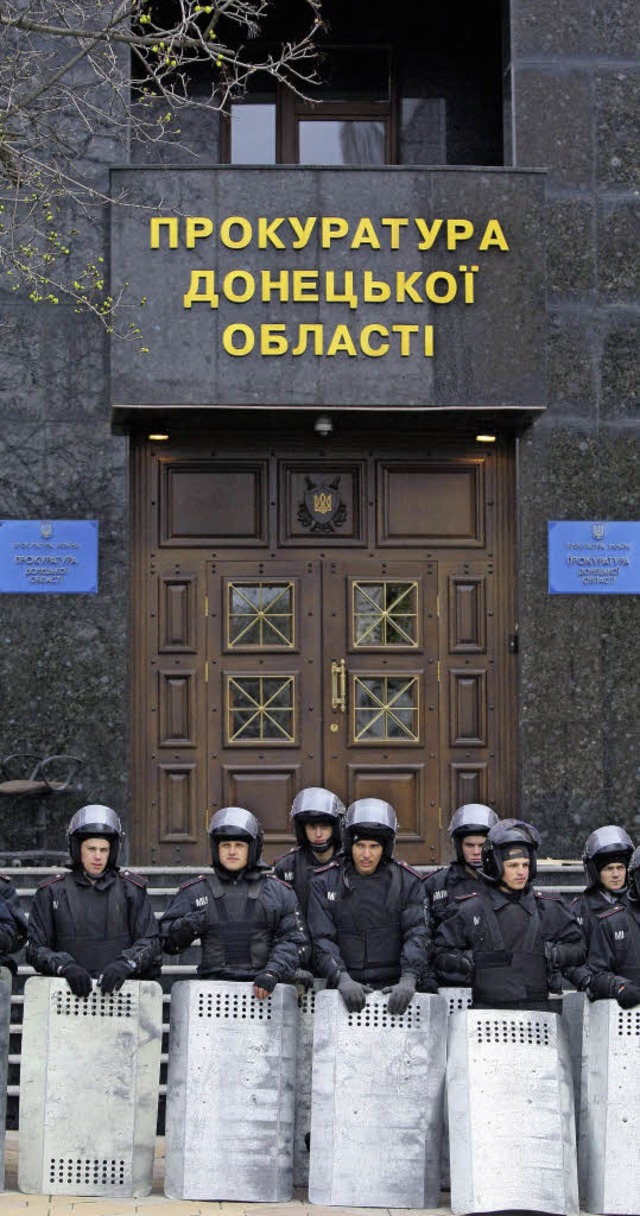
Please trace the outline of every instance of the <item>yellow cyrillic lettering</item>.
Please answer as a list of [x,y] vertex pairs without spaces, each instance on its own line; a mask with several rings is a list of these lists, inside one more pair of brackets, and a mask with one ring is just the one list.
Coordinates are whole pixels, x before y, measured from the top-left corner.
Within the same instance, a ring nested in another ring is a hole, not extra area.
[[[234,303],[243,303],[254,297],[256,286],[254,276],[246,271],[238,270],[229,272],[224,276],[222,291],[225,298]],[[236,279],[245,285],[242,291],[236,291],[235,286]]]
[[286,353],[289,344],[287,338],[284,336],[286,331],[286,324],[265,324],[261,326],[260,335],[261,335],[260,352],[263,355],[281,355]]
[[[247,354],[251,352],[255,345],[255,336],[254,332],[250,326],[243,324],[228,325],[223,332],[222,337],[222,341],[224,349],[230,355],[239,357]],[[244,342],[241,348],[234,345],[233,340],[235,334],[240,334],[244,338]]]
[[363,302],[385,302],[391,297],[391,288],[390,284],[384,281],[378,281],[373,279],[373,272],[369,271],[364,271],[363,280]]
[[194,248],[197,240],[212,235],[213,231],[213,222],[210,218],[204,217],[187,217],[185,225],[185,242],[186,248]]
[[269,222],[265,217],[259,217],[258,222],[258,246],[262,249],[267,248],[269,243],[280,249],[285,249],[285,244],[276,234],[276,230],[284,221],[283,217],[275,219]]
[[397,324],[392,326],[392,332],[400,333],[400,352],[401,356],[409,356],[410,352],[410,343],[411,341],[410,334],[419,332],[419,325]]
[[317,302],[319,299],[318,288],[318,271],[312,270],[292,270],[292,298],[294,302],[306,301]]
[[[222,244],[227,248],[238,249],[244,248],[251,242],[252,236],[252,228],[251,223],[244,217],[232,216],[224,219],[220,226],[220,239]],[[238,238],[234,238],[232,234],[232,229],[236,227],[240,229],[241,234]]]
[[[454,275],[448,272],[434,272],[425,277],[425,292],[428,300],[434,303],[448,303],[456,297],[458,286],[457,281]],[[444,294],[440,295],[437,292],[437,284],[441,279],[446,285]]]
[[458,241],[467,240],[474,234],[474,225],[467,219],[449,219],[447,222],[447,249],[455,249]]
[[368,356],[373,357],[379,357],[387,353],[389,349],[389,345],[388,341],[375,347],[371,345],[370,336],[375,333],[383,338],[388,338],[388,329],[383,326],[372,324],[363,328],[360,337],[360,346],[363,353]]
[[479,245],[479,250],[483,251],[492,245],[496,245],[504,251],[508,251],[509,247],[498,219],[490,219],[487,224],[485,231]]
[[475,264],[470,266],[460,264],[459,269],[464,277],[464,303],[471,304],[475,302],[474,287],[474,274],[479,271],[479,266]]
[[189,291],[183,295],[183,305],[185,309],[190,309],[193,302],[208,302],[212,308],[217,308],[219,304],[219,295],[214,291],[215,273],[212,269],[208,271],[191,271]]
[[390,229],[390,248],[396,251],[400,246],[400,228],[408,226],[409,222],[407,218],[395,217],[385,217],[381,219],[381,224]]
[[348,222],[343,217],[323,217],[321,223],[321,229],[322,235],[321,240],[322,248],[330,248],[332,240],[341,238],[347,235],[349,228]]
[[353,340],[346,325],[342,324],[337,326],[327,350],[327,356],[332,356],[339,352],[345,351],[351,357],[357,357],[357,352]]
[[420,234],[423,239],[418,245],[418,250],[427,250],[432,247],[443,223],[442,219],[435,219],[430,226],[425,219],[416,217],[415,222]]
[[434,351],[434,329],[433,325],[424,325],[424,357],[433,357]]
[[310,238],[317,221],[317,217],[308,217],[303,225],[297,217],[288,217],[290,225],[297,238],[292,244],[292,248],[297,249],[306,247]]
[[272,291],[277,292],[281,301],[284,302],[289,302],[289,271],[283,270],[277,275],[272,276],[269,271],[261,271],[261,298],[264,303],[270,301]]
[[178,219],[175,217],[152,217],[150,220],[150,249],[158,249],[160,246],[160,230],[161,226],[166,226],[169,231],[169,237],[168,248],[173,249],[178,248],[179,240]]
[[313,335],[314,343],[314,355],[323,355],[323,324],[301,324],[299,327],[299,336],[298,345],[291,350],[292,355],[297,356],[303,354],[306,349],[308,336]]
[[405,272],[400,271],[396,273],[396,300],[403,303],[407,297],[417,303],[424,303],[423,297],[414,289],[414,284],[422,279],[422,272],[415,272],[408,278]]
[[356,249],[366,244],[376,249],[380,249],[381,245],[372,222],[370,218],[362,217],[358,224],[351,243],[351,248]]
[[358,299],[354,289],[354,275],[353,271],[348,270],[343,272],[344,278],[343,290],[340,294],[336,289],[336,274],[339,272],[331,271],[327,271],[326,276],[326,299],[328,303],[339,302],[344,302],[349,304],[350,309],[355,310],[358,304]]

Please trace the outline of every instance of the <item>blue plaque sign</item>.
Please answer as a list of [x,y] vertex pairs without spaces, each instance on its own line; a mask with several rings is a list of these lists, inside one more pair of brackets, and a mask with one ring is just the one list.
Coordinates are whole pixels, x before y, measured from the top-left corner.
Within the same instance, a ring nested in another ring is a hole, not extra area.
[[550,594],[640,594],[640,521],[548,521],[548,585]]
[[0,520],[0,593],[96,594],[98,565],[98,520]]

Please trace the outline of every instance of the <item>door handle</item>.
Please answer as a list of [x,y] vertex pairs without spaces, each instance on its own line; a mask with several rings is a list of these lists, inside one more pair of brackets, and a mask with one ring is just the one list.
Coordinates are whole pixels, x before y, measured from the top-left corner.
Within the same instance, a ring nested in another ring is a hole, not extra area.
[[331,707],[334,712],[339,711],[345,714],[346,710],[346,668],[345,659],[343,658],[338,661],[332,661],[331,666]]

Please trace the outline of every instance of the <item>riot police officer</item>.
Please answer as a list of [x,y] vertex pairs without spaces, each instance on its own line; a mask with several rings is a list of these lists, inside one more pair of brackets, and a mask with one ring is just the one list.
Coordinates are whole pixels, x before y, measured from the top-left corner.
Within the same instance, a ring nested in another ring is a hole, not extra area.
[[348,809],[344,823],[344,854],[314,874],[307,913],[312,942],[315,973],[327,980],[328,987],[337,988],[350,1012],[364,1008],[367,993],[376,988],[389,993],[388,1009],[393,1014],[404,1014],[418,986],[424,991],[437,991],[428,962],[429,937],[423,888],[419,875],[407,865],[392,858],[398,824],[393,806],[377,798],[356,800]]
[[475,892],[456,896],[436,929],[434,940],[437,971],[452,983],[471,982],[474,1007],[535,1009],[550,1010],[549,992],[560,991],[559,972],[583,963],[586,951],[580,928],[560,899],[531,889],[537,868],[537,852],[541,837],[533,825],[514,819],[505,819],[491,828],[482,848],[481,877]]
[[198,937],[201,945],[201,960],[197,970],[201,978],[234,981],[253,981],[256,998],[264,1000],[274,989],[277,982],[294,980],[297,971],[306,962],[309,946],[295,893],[271,872],[270,867],[260,860],[263,841],[262,829],[256,817],[243,807],[225,807],[213,815],[209,827],[212,873],[199,875],[183,884],[161,918],[160,929],[165,951],[173,955],[185,949]]
[[345,809],[340,799],[329,790],[318,787],[309,787],[299,792],[293,800],[290,816],[298,844],[274,863],[274,874],[293,887],[304,915],[308,907],[311,879],[315,870],[329,862],[341,846],[341,824]]
[[476,803],[469,803],[458,808],[452,816],[448,830],[455,852],[455,859],[450,865],[440,868],[423,880],[429,907],[432,927],[441,919],[453,896],[476,890],[478,882],[478,873],[481,863],[481,850],[490,828],[498,822],[498,816],[490,807]]
[[[594,926],[599,914],[616,904],[625,892],[627,884],[627,868],[633,852],[633,843],[624,829],[615,825],[607,825],[597,829],[589,835],[585,843],[582,859],[588,884],[584,891],[569,903],[570,910],[583,932],[588,950]],[[569,972],[567,976],[580,991],[589,990],[590,971],[586,962],[581,967]]]
[[[28,925],[27,919],[20,905],[15,887],[11,881],[4,876],[0,876],[0,968],[5,968],[14,975],[18,972],[15,960],[9,956],[20,950],[26,941]],[[10,982],[9,976],[6,983]]]
[[88,997],[95,977],[104,994],[119,990],[127,978],[154,978],[160,973],[158,928],[147,892],[145,879],[127,870],[120,870],[117,864],[123,832],[119,816],[109,807],[91,803],[74,814],[67,829],[71,865],[70,872],[46,878],[38,885],[31,908],[26,958],[35,970],[44,975],[64,977],[75,996]]
[[596,917],[591,937],[588,958],[588,966],[591,973],[590,994],[594,999],[615,998],[620,1006],[625,1009],[640,1005],[640,848],[635,848],[628,865],[628,883],[626,892],[614,906],[602,912]]

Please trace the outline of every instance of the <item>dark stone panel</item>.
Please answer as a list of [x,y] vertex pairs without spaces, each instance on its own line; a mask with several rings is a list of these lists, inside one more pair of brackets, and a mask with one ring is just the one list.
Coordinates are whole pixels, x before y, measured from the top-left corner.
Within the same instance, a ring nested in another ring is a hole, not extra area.
[[575,198],[552,198],[547,202],[546,211],[547,246],[547,289],[550,296],[583,296],[595,290],[595,208],[592,199]]
[[550,183],[583,189],[592,187],[594,171],[592,95],[591,75],[588,70],[526,67],[514,64],[516,140],[517,164],[548,168]]
[[624,821],[630,827],[630,807],[637,808],[637,773],[640,745],[637,705],[640,692],[640,647],[634,622],[637,611],[636,596],[547,595],[547,521],[551,519],[634,519],[640,490],[640,426],[629,427],[623,436],[617,427],[565,428],[538,422],[519,445],[521,544],[519,583],[521,654],[521,768],[524,811],[549,835],[555,856],[577,856],[586,835],[599,823]]
[[601,369],[602,414],[610,419],[637,419],[640,415],[640,323],[635,315],[611,318],[605,335]]
[[527,0],[510,0],[512,52],[514,59],[539,56],[561,57],[566,56],[584,56],[591,52],[593,39],[592,0],[563,0],[561,5],[552,0],[535,0],[534,4]]
[[[99,319],[91,314],[77,314],[69,307],[47,308],[42,338],[42,364],[40,375],[46,400],[46,417],[50,422],[89,421],[96,417],[106,419],[108,412],[107,392],[108,342],[106,329]],[[114,338],[115,347],[127,340],[123,338]]]
[[0,418],[4,426],[10,421],[36,420],[41,416],[43,407],[43,386],[40,370],[42,362],[43,340],[42,333],[46,310],[45,306],[35,305],[17,295],[2,291],[0,295],[0,310],[2,317],[0,325],[0,356],[2,363],[2,373],[0,377]]
[[595,418],[597,410],[598,390],[598,372],[597,351],[594,347],[594,336],[595,322],[585,310],[566,310],[549,315],[548,336],[548,407],[550,415],[572,413],[584,420]]
[[598,286],[602,301],[609,303],[637,304],[640,297],[640,261],[638,254],[640,207],[637,195],[619,199],[600,199],[598,208]]
[[597,180],[599,185],[608,188],[630,188],[640,184],[640,165],[638,131],[638,117],[640,113],[640,70],[614,68],[605,74],[601,68],[595,78],[595,117],[597,148]]
[[638,20],[637,0],[593,0],[594,48],[597,55],[616,57],[623,59],[638,59],[640,55],[640,26]]

